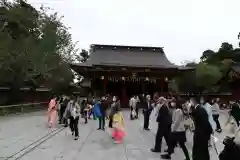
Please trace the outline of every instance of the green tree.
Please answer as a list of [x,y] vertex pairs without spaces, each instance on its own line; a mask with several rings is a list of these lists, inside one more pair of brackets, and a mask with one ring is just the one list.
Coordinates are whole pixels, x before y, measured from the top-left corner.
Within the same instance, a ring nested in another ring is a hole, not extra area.
[[203,61],[207,59],[215,54],[215,52],[211,50],[208,50],[204,51],[200,59]]
[[88,51],[84,49],[82,49],[79,55],[78,54],[76,58],[79,62],[83,62],[82,63],[87,61],[89,57],[90,56]]
[[222,77],[222,74],[220,70],[217,66],[207,64],[202,62],[201,64],[200,62],[196,68],[196,83],[197,87],[199,87],[201,92],[208,90],[209,91],[214,91],[215,87],[214,87],[217,83]]
[[74,43],[72,42],[71,35],[68,31],[68,29],[61,21],[62,18],[56,13],[52,14],[48,13],[48,8],[42,7],[39,11],[23,0],[16,0],[12,2],[5,0],[0,5],[0,14],[1,18],[0,25],[0,85],[6,85],[10,86],[12,90],[19,90],[19,88],[23,86],[26,81],[31,83],[32,87],[36,87],[43,84],[43,85],[48,84],[51,88],[54,83],[60,86],[67,86],[73,79],[73,75],[67,63],[75,60],[74,54],[77,54],[77,50]]

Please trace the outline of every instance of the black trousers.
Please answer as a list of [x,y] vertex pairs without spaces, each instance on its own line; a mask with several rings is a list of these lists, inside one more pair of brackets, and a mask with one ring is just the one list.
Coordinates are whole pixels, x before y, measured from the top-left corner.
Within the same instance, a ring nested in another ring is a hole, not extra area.
[[179,145],[181,148],[185,156],[186,160],[190,160],[189,154],[185,144],[186,140],[186,135],[185,131],[181,132],[175,132],[171,133],[170,140],[169,139],[168,153],[170,156],[173,152],[174,154],[174,149],[177,144],[179,144]]
[[[134,118],[138,118],[139,112],[138,114],[139,110],[137,106],[136,108],[130,107],[130,119],[133,120]],[[132,114],[133,109],[136,113],[136,115],[134,117]]]
[[213,120],[215,121],[216,125],[216,129],[221,129],[221,126],[219,120],[219,115],[213,115]]
[[63,120],[64,119],[63,116],[66,108],[62,107],[61,106],[59,113],[60,114],[59,117],[59,121],[60,123],[64,123]]
[[85,123],[88,123],[88,111],[84,110],[83,113],[83,117],[85,121]]
[[149,127],[149,121],[151,112],[145,111],[143,112],[144,118],[144,124],[143,128],[146,129],[150,128]]
[[109,128],[111,128],[113,127],[113,116],[109,116],[109,126],[108,124]]
[[195,133],[193,137],[193,141],[192,156],[192,160],[210,160],[210,157],[208,147],[210,136],[198,134]]
[[70,120],[70,126],[69,124],[71,132],[76,136],[74,137],[78,137],[79,136],[79,132],[78,127],[79,117],[77,117],[74,119],[71,115]]
[[62,124],[64,124],[64,127],[68,127],[68,118],[63,117],[62,120]]
[[234,117],[233,117],[237,124],[238,127],[240,124],[239,122],[240,120]]
[[104,129],[105,127],[105,116],[100,117],[98,118],[99,120],[99,129]]
[[169,137],[170,139],[171,129],[171,125],[167,126],[161,126],[158,122],[158,127],[155,140],[155,145],[154,149],[157,151],[161,151],[162,139],[164,137],[168,147],[170,146],[170,141]]
[[135,118],[132,114],[132,113],[134,109],[133,107],[130,107],[130,119],[133,120]]
[[139,114],[139,108],[137,106],[135,110],[136,112],[136,118],[138,118]]

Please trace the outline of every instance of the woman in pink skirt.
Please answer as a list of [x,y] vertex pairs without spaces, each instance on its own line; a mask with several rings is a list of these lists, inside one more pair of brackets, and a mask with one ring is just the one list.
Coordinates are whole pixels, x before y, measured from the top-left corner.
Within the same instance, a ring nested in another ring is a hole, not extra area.
[[54,97],[56,98],[52,98],[49,103],[48,108],[47,114],[48,118],[48,124],[49,128],[51,128],[54,126],[52,125],[56,123],[57,111],[57,106],[56,106],[57,104],[56,99],[58,98]]

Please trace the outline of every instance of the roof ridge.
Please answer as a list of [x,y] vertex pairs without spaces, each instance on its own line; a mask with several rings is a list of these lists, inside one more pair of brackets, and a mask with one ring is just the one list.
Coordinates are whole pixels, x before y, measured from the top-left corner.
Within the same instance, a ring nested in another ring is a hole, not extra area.
[[122,45],[113,45],[97,44],[93,44],[92,43],[91,48],[96,49],[123,49],[130,50],[132,49],[142,51],[146,50],[151,51],[160,52],[164,53],[163,48],[164,47],[160,47],[144,46],[138,46]]

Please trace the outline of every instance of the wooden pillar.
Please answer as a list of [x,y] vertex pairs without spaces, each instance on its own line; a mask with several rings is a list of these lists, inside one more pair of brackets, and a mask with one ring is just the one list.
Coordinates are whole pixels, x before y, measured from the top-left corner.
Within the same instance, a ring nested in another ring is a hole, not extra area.
[[126,92],[126,88],[125,81],[123,81],[121,87],[122,85],[122,91],[121,95],[122,93],[121,97],[123,108],[126,107],[127,107],[128,101]]
[[160,85],[159,83],[160,87],[160,91],[162,95],[163,92],[163,84],[164,86],[162,79],[159,80]]
[[104,76],[103,85],[103,94],[106,95],[107,93],[106,94],[107,90],[107,86],[108,78],[107,76]]
[[142,92],[141,94],[145,93],[145,82],[144,80],[141,86],[142,87],[141,91],[142,89]]
[[89,80],[90,82],[91,80],[90,84],[91,82],[91,86],[89,90],[88,91],[88,97],[89,95],[89,94],[94,95],[94,91],[96,90],[95,85],[96,82],[94,81],[96,81],[94,76],[90,77]]

